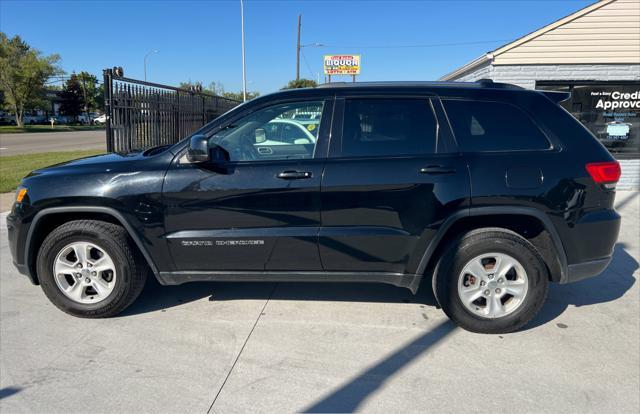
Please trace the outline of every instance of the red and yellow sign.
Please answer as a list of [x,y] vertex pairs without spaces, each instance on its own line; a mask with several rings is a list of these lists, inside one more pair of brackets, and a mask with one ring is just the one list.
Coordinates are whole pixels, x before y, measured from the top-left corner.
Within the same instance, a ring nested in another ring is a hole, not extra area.
[[324,74],[329,75],[356,75],[360,74],[360,55],[324,55]]

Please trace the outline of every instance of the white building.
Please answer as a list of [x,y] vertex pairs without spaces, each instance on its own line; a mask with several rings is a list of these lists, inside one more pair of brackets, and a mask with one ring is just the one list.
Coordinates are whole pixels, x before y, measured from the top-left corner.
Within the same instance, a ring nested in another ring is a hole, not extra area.
[[640,188],[640,0],[601,0],[574,13],[484,55],[444,76],[439,80],[450,81],[474,81],[485,78],[518,85],[526,88],[571,91],[573,98],[561,104],[599,138],[602,142],[621,163],[623,174],[618,188]]

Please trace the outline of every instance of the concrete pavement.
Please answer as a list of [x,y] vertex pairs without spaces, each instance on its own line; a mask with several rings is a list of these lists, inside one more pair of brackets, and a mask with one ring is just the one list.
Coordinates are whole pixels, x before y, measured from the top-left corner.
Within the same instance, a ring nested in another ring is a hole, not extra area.
[[59,311],[45,299],[45,295],[11,267],[5,229],[0,229],[0,413],[150,412],[159,413],[188,412],[418,412],[600,412],[637,413],[640,408],[640,312],[638,280],[640,255],[639,192],[619,192],[616,203],[624,218],[612,265],[599,277],[569,285],[552,285],[544,310],[526,329],[510,335],[477,335],[455,328],[435,306],[428,288],[413,297],[408,291],[390,286],[357,284],[231,283],[191,284],[166,288],[151,282],[136,303],[122,316],[104,320],[78,320]]
[[73,151],[97,149],[101,149],[106,151],[106,136],[104,130],[90,130],[84,131],[28,133],[0,134],[0,156],[16,155],[26,153],[32,153],[62,151]]

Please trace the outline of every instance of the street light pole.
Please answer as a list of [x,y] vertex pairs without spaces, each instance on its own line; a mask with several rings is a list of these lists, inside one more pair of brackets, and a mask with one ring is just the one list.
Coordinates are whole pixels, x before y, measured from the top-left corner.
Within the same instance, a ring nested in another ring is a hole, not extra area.
[[150,51],[145,55],[144,60],[144,80],[147,81],[147,60],[150,54],[153,54],[158,53],[158,50],[154,50],[156,49]]
[[297,43],[296,64],[296,81],[298,81],[300,76],[300,61],[301,39],[301,14],[299,14],[298,19]]
[[245,40],[244,17],[244,9],[243,0],[240,0],[241,10],[241,19],[242,41],[242,65],[243,87],[243,101],[246,102],[247,96],[246,76],[245,57]]

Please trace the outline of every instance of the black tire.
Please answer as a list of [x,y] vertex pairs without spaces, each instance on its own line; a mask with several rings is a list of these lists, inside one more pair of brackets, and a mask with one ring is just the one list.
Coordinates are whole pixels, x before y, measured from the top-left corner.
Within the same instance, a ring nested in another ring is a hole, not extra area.
[[[148,267],[138,253],[136,248],[123,227],[108,222],[89,220],[78,220],[66,223],[54,229],[44,240],[39,250],[37,260],[37,273],[42,289],[50,301],[61,310],[74,316],[86,318],[100,318],[113,316],[121,312],[136,300],[143,288],[147,277]],[[115,280],[113,290],[104,300],[91,304],[79,303],[67,297],[59,288],[54,278],[53,271],[53,266],[56,256],[63,248],[71,243],[80,241],[94,243],[102,247],[113,261],[118,276]]]
[[[448,245],[444,253],[436,266],[434,274],[434,292],[438,302],[448,317],[461,327],[472,332],[491,334],[507,333],[515,331],[526,325],[538,312],[545,302],[548,290],[548,270],[542,258],[532,244],[514,232],[500,228],[486,228],[474,230],[463,235]],[[458,279],[466,264],[474,258],[490,252],[506,254],[519,261],[527,274],[528,284],[528,290],[520,305],[507,315],[490,319],[475,314],[465,307],[458,293]]]

